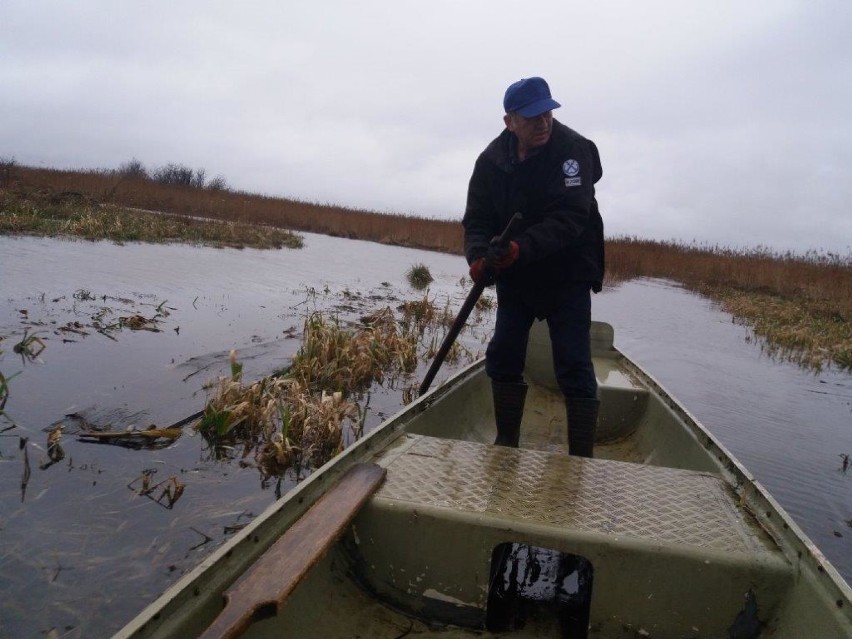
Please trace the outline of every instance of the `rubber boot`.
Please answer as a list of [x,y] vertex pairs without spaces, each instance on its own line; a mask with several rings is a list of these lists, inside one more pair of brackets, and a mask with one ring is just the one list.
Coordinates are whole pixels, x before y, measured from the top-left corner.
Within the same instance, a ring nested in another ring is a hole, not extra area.
[[573,397],[565,399],[568,422],[568,439],[570,455],[592,458],[600,403],[599,399],[591,398],[580,398]]
[[509,447],[519,447],[520,428],[528,386],[524,383],[509,383],[492,381],[492,389],[497,435],[494,444]]

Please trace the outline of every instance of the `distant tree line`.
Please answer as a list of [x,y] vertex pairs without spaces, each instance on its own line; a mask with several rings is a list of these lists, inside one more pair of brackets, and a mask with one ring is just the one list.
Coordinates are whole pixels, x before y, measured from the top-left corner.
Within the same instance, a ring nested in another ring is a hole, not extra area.
[[153,181],[165,184],[182,185],[202,189],[227,191],[229,188],[224,177],[219,175],[209,180],[206,177],[206,172],[204,168],[193,169],[182,164],[170,163],[155,169],[149,172],[141,161],[134,158],[121,164],[116,173],[122,176]]

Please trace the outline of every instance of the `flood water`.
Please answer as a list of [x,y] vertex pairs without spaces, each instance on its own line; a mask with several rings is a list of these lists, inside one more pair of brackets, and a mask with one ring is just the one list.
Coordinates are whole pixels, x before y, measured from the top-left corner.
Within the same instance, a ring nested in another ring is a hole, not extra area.
[[[95,637],[108,636],[291,486],[294,480],[263,482],[251,459],[216,460],[200,437],[186,433],[167,449],[137,450],[78,441],[74,433],[91,426],[119,430],[170,425],[204,407],[204,384],[227,370],[229,350],[237,349],[247,377],[256,378],[286,366],[299,346],[303,321],[312,310],[332,311],[343,321],[355,320],[373,310],[424,297],[407,284],[405,274],[413,264],[427,264],[435,280],[429,287],[429,299],[458,308],[466,294],[464,261],[459,257],[305,233],[305,249],[271,251],[220,249],[0,238],[0,336],[0,370],[10,381],[6,411],[18,426],[0,433],[0,637]],[[751,334],[706,300],[662,281],[634,281],[594,297],[593,316],[616,327],[616,345],[649,371],[736,455],[781,503],[847,580],[852,579],[852,471],[843,473],[841,454],[852,454],[852,376],[836,372],[811,373],[764,356]],[[422,379],[427,361],[409,378],[371,390],[367,427],[375,426],[401,406],[400,388]],[[156,482],[175,477],[186,489],[172,506],[138,495],[138,479],[147,473]],[[473,356],[483,352],[493,315],[483,312],[461,338]],[[135,315],[156,317],[158,332],[125,329],[101,332],[92,329]],[[26,331],[42,338],[47,348],[32,362],[12,351]],[[57,422],[64,423],[63,458],[53,461],[47,453],[47,436]],[[443,367],[435,385],[467,362]]]

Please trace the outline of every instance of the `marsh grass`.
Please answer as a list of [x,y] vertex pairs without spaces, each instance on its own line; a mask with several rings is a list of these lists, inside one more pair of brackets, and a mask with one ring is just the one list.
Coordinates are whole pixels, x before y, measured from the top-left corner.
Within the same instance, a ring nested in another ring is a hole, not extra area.
[[[346,426],[352,427],[359,422],[359,408],[355,402],[345,397],[343,392],[311,391],[292,379],[285,400],[281,431],[262,445],[258,458],[259,466],[267,475],[280,475],[287,467],[281,463],[281,450],[286,451],[288,447],[296,453],[294,460],[300,466],[318,467],[333,457],[343,449],[343,433]],[[270,465],[267,460],[271,451],[275,455],[275,465]]]
[[738,322],[752,329],[766,352],[774,357],[794,362],[809,370],[818,371],[829,365],[852,372],[852,255],[810,253],[801,255],[775,253],[766,249],[737,250],[716,246],[693,246],[639,240],[635,238],[619,238],[607,244],[607,266],[610,284],[636,277],[664,278],[682,283],[687,288],[714,300]]
[[749,326],[760,339],[764,351],[771,356],[793,362],[804,368],[820,372],[828,361],[840,369],[852,370],[852,334],[849,323],[830,313],[817,311],[795,299],[786,299],[768,294],[722,289],[707,292],[709,296],[717,300],[724,310],[731,313],[738,323]]
[[[409,375],[416,369],[419,359],[433,357],[440,336],[453,321],[448,306],[438,308],[427,292],[422,299],[405,302],[399,307],[400,317],[388,306],[362,317],[354,326],[343,326],[336,317],[317,312],[310,314],[304,322],[302,342],[289,368],[277,375],[249,383],[244,383],[236,352],[230,354],[230,377],[221,378],[207,387],[211,394],[196,427],[217,451],[235,451],[242,459],[252,455],[264,478],[283,475],[289,469],[320,466],[343,449],[347,426],[352,440],[363,434],[367,403],[363,407],[356,401],[370,386]],[[469,350],[457,343],[447,356],[447,362],[455,362],[462,356],[473,357]],[[409,384],[402,390],[405,403],[412,401],[417,384]]]
[[14,166],[0,187],[15,188],[52,194],[74,194],[90,202],[220,220],[373,241],[389,244],[457,253],[461,246],[460,225],[456,222],[423,218],[410,215],[391,213],[384,214],[344,207],[228,190],[200,189],[187,185],[165,184],[136,175],[121,174],[111,170],[89,171],[65,171]]
[[306,464],[318,467],[341,450],[344,419],[355,419],[358,413],[355,403],[344,399],[341,393],[312,392],[297,380],[289,377],[272,377],[245,384],[238,373],[213,384],[214,391],[196,428],[217,448],[243,448],[239,456],[244,458],[252,454],[264,477],[280,476],[288,469]]
[[9,382],[14,375],[7,378],[1,371],[0,373],[0,417],[6,417],[5,406],[10,395],[9,388]]
[[235,351],[231,353],[231,375],[210,385],[211,395],[196,427],[217,450],[242,448],[241,458],[252,454],[264,478],[281,475],[291,468],[299,472],[302,467],[318,467],[342,450],[347,426],[355,439],[362,434],[366,410],[353,399],[374,383],[382,384],[389,375],[397,376],[411,373],[418,364],[418,334],[410,330],[405,332],[389,306],[361,318],[360,325],[349,327],[341,325],[337,318],[315,312],[305,320],[302,343],[289,368],[281,374],[245,384]]
[[405,301],[398,307],[402,314],[401,324],[403,332],[410,335],[423,336],[427,329],[439,328],[446,329],[451,326],[455,318],[448,301],[444,307],[439,309],[429,295],[428,289],[422,299]]
[[308,388],[349,393],[364,389],[373,382],[383,383],[386,372],[393,371],[411,372],[416,365],[416,347],[411,338],[400,331],[393,313],[388,307],[363,318],[363,327],[353,330],[341,326],[336,319],[327,317],[320,313],[314,313],[305,322],[303,343],[293,360],[289,374],[298,379]]
[[433,281],[433,277],[427,265],[421,263],[413,265],[406,274],[406,277],[411,286],[416,289],[421,290],[425,288]]
[[113,204],[99,205],[86,197],[60,196],[42,193],[0,189],[0,233],[16,235],[37,235],[71,237],[89,240],[107,239],[116,242],[149,242],[153,243],[180,242],[216,247],[297,248],[302,246],[301,238],[289,231],[275,228],[268,229],[240,222],[206,220],[135,210],[129,210]]

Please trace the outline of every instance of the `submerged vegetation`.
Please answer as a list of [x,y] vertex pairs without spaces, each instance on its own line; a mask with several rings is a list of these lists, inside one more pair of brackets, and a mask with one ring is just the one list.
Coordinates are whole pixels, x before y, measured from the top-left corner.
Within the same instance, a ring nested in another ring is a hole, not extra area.
[[20,342],[13,346],[13,352],[21,356],[22,360],[31,361],[35,361],[47,346],[41,338],[34,334],[30,334],[26,328],[24,334]]
[[[14,375],[7,378],[1,371],[0,374],[0,418],[6,418],[5,407],[6,403],[9,397],[9,381]],[[0,432],[6,429],[1,423],[0,425]],[[2,356],[2,351],[0,351],[0,356]]]
[[[298,246],[298,238],[282,228],[462,254],[462,232],[458,221],[427,219],[404,215],[378,213],[239,192],[229,189],[221,176],[206,182],[204,170],[171,164],[151,172],[134,159],[116,170],[90,171],[61,171],[21,167],[8,160],[0,166],[0,233],[70,234],[93,239],[106,237],[120,241],[190,241],[222,246]],[[852,255],[776,253],[763,248],[742,250],[620,237],[607,240],[607,286],[638,277],[662,278],[674,281],[717,302],[739,322],[753,329],[768,352],[817,371],[828,364],[852,371]],[[413,287],[425,287],[431,275],[417,264],[407,274]],[[223,221],[228,224],[206,224],[186,219],[190,215]],[[172,215],[148,215],[137,209],[161,211]],[[156,229],[143,231],[147,223]]]
[[[160,332],[174,308],[167,305],[167,300],[157,303],[147,300],[140,294],[133,294],[134,299],[103,294],[96,295],[88,289],[80,288],[72,293],[48,299],[43,294],[31,300],[42,312],[48,307],[61,310],[75,319],[62,324],[43,316],[32,308],[18,308],[20,323],[24,330],[22,338],[13,348],[14,353],[21,355],[22,359],[31,361],[35,360],[46,346],[43,339],[61,338],[62,342],[74,342],[96,333],[115,341],[117,334],[124,330]],[[179,332],[179,327],[173,327],[174,331]]]

